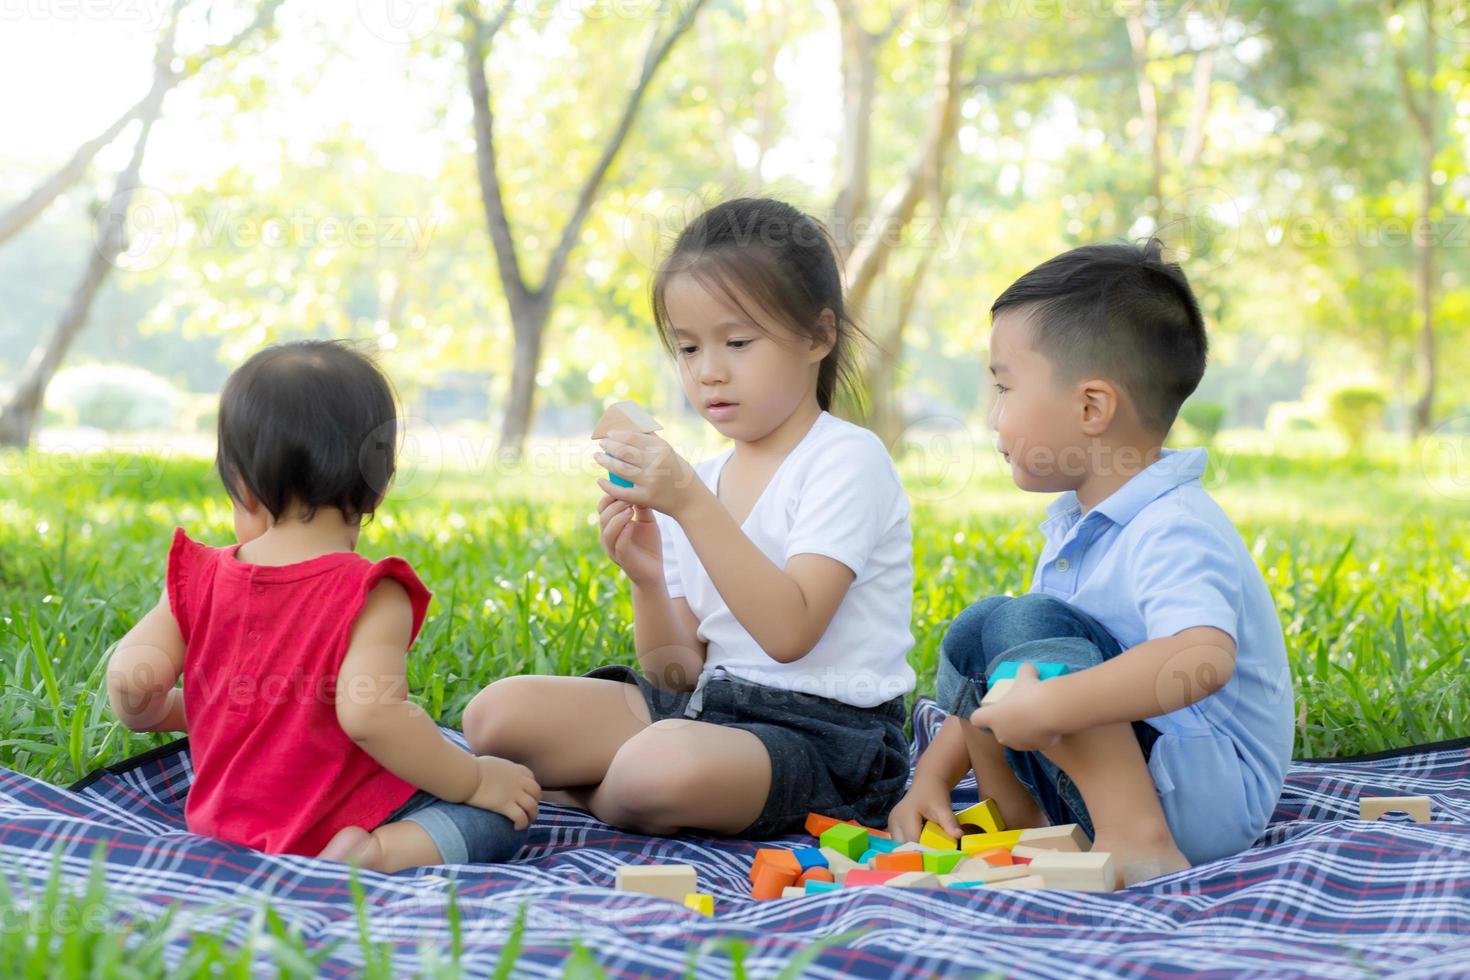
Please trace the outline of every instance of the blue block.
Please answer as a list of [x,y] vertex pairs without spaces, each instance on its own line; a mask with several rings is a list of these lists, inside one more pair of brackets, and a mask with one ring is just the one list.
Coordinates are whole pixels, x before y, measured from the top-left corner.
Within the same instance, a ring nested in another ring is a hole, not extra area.
[[858,860],[858,864],[866,864],[872,861],[879,852],[870,847],[869,849],[864,852]]
[[841,886],[834,882],[828,882],[812,880],[805,883],[805,890],[808,895],[839,890]]
[[821,852],[820,848],[806,848],[793,851],[793,855],[797,860],[803,870],[813,867],[828,867],[829,863],[826,856]]
[[876,837],[870,837],[869,844],[869,848],[870,852],[879,853],[892,853],[900,844],[899,842],[891,839]]
[[960,881],[949,883],[946,887],[958,889],[973,889],[983,887],[984,883],[980,881]]
[[[1037,669],[1039,679],[1044,680],[1051,679],[1067,673],[1069,669],[1068,665],[1058,663],[1042,662],[1030,662]],[[1015,678],[1022,661],[1004,661],[996,667],[995,671],[990,677],[990,681]]]
[[616,474],[609,472],[610,482],[616,486],[627,488],[631,488],[636,485]]

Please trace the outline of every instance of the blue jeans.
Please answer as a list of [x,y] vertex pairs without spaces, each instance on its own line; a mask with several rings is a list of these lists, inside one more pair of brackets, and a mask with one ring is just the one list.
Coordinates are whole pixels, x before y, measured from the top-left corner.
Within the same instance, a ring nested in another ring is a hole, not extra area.
[[407,801],[384,820],[383,824],[404,820],[418,823],[430,836],[439,850],[443,864],[498,863],[510,860],[525,842],[530,830],[517,830],[508,818],[498,813],[466,804],[450,803],[419,789]]
[[[1061,600],[1037,592],[1014,597],[996,596],[980,600],[963,611],[950,626],[942,642],[937,682],[937,701],[946,712],[966,718],[978,707],[987,689],[987,679],[997,665],[1007,660],[1063,663],[1073,672],[1096,666],[1122,653],[1121,646],[1097,621]],[[1021,783],[1026,786],[1053,824],[1077,823],[1092,837],[1093,827],[1081,795],[1070,777],[1040,752],[1024,752],[1004,749],[1006,761]],[[1146,760],[1160,732],[1146,722],[1136,720],[1132,725]]]

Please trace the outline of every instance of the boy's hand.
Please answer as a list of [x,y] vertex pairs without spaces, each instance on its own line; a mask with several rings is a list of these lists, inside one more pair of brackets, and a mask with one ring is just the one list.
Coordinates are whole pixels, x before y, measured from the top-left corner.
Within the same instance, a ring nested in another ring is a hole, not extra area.
[[1054,718],[1053,702],[1047,691],[1047,685],[1041,682],[1035,665],[1029,662],[1022,664],[1009,691],[999,700],[972,713],[969,721],[977,728],[988,729],[1002,746],[1018,751],[1042,751],[1056,745],[1062,733]]
[[655,510],[677,518],[683,509],[704,487],[691,465],[664,440],[656,435],[617,430],[599,442],[602,450],[593,457],[609,471],[635,484],[632,488],[618,487],[605,478],[598,481],[605,493],[620,501]]
[[941,782],[917,773],[910,789],[890,813],[887,828],[896,840],[903,842],[916,842],[919,838],[925,821],[932,821],[938,825],[948,834],[958,840],[962,833],[952,809],[951,791]]
[[599,503],[600,540],[605,552],[625,573],[634,585],[645,586],[661,582],[663,575],[663,557],[660,532],[651,509],[632,505],[605,494]]
[[511,820],[517,830],[524,830],[538,817],[541,788],[530,769],[505,759],[487,756],[476,756],[475,760],[480,772],[479,785],[466,803],[473,806],[499,813]]

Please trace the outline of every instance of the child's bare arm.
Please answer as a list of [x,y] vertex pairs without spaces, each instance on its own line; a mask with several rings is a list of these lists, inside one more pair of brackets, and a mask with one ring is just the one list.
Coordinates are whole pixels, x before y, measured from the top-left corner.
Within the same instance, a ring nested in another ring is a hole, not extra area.
[[1087,671],[1055,678],[1045,684],[1055,684],[1056,716],[1062,721],[1061,734],[1069,734],[1114,722],[1129,722],[1166,714],[1195,703],[1221,689],[1234,673],[1236,644],[1229,634],[1212,627],[1195,627],[1171,636],[1146,641]]
[[705,662],[706,644],[697,637],[698,619],[691,610],[686,599],[670,597],[661,577],[644,585],[633,584],[632,595],[634,610],[635,644],[640,664],[645,673],[659,686],[676,691],[692,690]]
[[125,726],[134,731],[187,731],[182,690],[176,686],[183,667],[185,642],[173,616],[166,592],[158,602],[119,642],[110,657],[106,675],[109,700],[114,711]]
[[482,777],[474,757],[446,740],[432,719],[409,699],[404,667],[412,630],[412,611],[406,590],[396,582],[387,579],[374,587],[353,627],[348,650],[339,671],[336,693],[336,718],[346,734],[388,770],[408,782],[448,802],[467,802],[478,789]]

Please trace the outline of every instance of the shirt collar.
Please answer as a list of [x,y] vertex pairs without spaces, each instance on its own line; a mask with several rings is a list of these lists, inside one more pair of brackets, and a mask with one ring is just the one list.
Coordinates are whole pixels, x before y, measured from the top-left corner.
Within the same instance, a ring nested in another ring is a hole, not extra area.
[[[1159,460],[1136,475],[1093,509],[1119,525],[1126,525],[1147,505],[1168,491],[1202,477],[1208,465],[1208,452],[1204,447],[1185,450],[1163,449]],[[1048,520],[1041,527],[1047,531],[1056,524],[1074,520],[1082,511],[1074,491],[1066,491],[1047,507]]]

